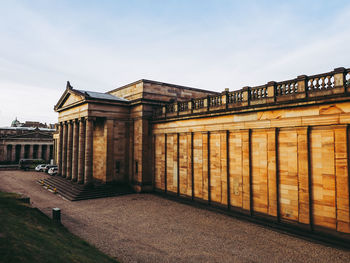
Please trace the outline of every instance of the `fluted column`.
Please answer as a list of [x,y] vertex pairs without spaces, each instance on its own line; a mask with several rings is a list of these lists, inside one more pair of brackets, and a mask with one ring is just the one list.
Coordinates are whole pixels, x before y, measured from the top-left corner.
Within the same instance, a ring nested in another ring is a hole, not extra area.
[[72,181],[77,181],[78,173],[78,144],[79,134],[78,129],[79,127],[78,120],[74,120],[73,123],[73,137],[72,156]]
[[85,171],[84,182],[85,184],[89,184],[92,183],[92,165],[93,137],[93,121],[91,118],[87,118],[86,121],[86,129],[85,152]]
[[66,178],[70,180],[72,177],[72,152],[73,134],[73,126],[71,121],[69,121],[68,124],[68,131],[67,148],[67,174]]
[[40,143],[38,146],[38,152],[37,157],[38,159],[42,159],[42,146]]
[[20,159],[24,159],[25,151],[25,146],[23,143],[21,146],[20,157]]
[[59,132],[59,136],[57,148],[58,153],[57,158],[58,171],[58,175],[61,175],[62,173],[62,149],[63,133],[63,127],[62,123],[59,123],[59,128],[58,126]]
[[12,144],[11,160],[13,162],[17,161],[16,160],[16,145],[14,144]]
[[67,146],[68,130],[68,126],[66,122],[63,125],[63,134],[62,151],[62,177],[66,177],[67,173]]
[[78,177],[77,179],[78,183],[84,183],[84,172],[85,154],[85,135],[86,129],[84,119],[80,119],[79,122],[79,141],[78,160]]

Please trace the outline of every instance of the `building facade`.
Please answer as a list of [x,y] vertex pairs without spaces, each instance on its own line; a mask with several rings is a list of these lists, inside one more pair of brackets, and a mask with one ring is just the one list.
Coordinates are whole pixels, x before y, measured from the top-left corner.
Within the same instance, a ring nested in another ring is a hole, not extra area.
[[54,154],[53,143],[53,134],[56,129],[33,127],[27,127],[30,125],[23,126],[17,119],[12,122],[11,127],[4,127],[0,128],[0,164],[18,164],[20,159],[42,159],[48,162],[52,159]]
[[245,87],[239,90],[219,93],[145,80],[138,81],[106,93],[99,93],[73,89],[69,84],[55,107],[59,115],[59,132],[56,137],[57,151],[56,155],[60,175],[76,182],[89,184],[95,181],[110,182],[127,182],[137,191],[159,191],[166,194],[203,203],[250,216],[259,217],[281,224],[290,224],[309,231],[335,234],[350,238],[349,179],[350,69],[338,68],[331,72],[309,76],[303,75],[291,80],[269,83],[256,87]]

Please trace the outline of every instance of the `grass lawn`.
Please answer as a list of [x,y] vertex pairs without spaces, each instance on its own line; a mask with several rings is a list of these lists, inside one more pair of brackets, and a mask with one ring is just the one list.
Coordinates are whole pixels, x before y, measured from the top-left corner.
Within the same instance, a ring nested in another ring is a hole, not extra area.
[[15,194],[0,192],[0,262],[33,262],[37,263],[46,262],[96,262],[100,263],[109,262],[116,262],[115,260],[101,252],[83,240],[72,234],[64,227],[57,225],[39,210],[17,200],[18,196]]

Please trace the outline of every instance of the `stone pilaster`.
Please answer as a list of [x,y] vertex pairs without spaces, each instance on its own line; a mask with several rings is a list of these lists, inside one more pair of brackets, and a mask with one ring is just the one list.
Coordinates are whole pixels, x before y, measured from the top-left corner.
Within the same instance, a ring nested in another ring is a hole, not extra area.
[[70,180],[72,177],[72,152],[73,134],[73,125],[71,121],[68,122],[68,123],[67,148],[67,167],[66,178]]
[[74,120],[73,123],[73,137],[72,156],[72,181],[77,181],[78,175],[78,145],[79,133],[78,129],[79,127],[78,120]]
[[62,177],[66,177],[67,173],[67,149],[68,127],[67,123],[64,123],[63,126],[63,134],[62,151]]
[[87,118],[86,121],[86,131],[85,150],[85,171],[84,182],[85,184],[89,184],[92,183],[92,166],[93,138],[93,121],[91,118]]
[[58,175],[61,175],[62,173],[62,149],[63,133],[63,128],[62,123],[59,123],[59,127],[58,128],[59,132],[59,136],[57,148],[58,155],[57,156],[58,161],[57,159],[58,170]]
[[80,119],[79,122],[79,139],[78,162],[78,177],[77,179],[78,183],[83,183],[84,181],[84,170],[85,152],[85,135],[86,129],[84,119]]

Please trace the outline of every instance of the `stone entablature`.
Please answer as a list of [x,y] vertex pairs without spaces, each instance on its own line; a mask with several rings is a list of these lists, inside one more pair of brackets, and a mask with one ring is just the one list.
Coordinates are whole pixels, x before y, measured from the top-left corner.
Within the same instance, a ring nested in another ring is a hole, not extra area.
[[260,109],[264,107],[268,108],[282,106],[288,104],[300,104],[304,102],[305,105],[309,105],[310,101],[327,100],[334,97],[342,98],[345,95],[349,94],[350,90],[350,70],[340,67],[331,72],[314,75],[310,76],[302,75],[294,79],[285,81],[277,82],[271,81],[264,85],[255,87],[245,87],[239,90],[231,91],[225,91],[220,94],[179,102],[168,104],[156,109],[153,115],[153,119],[162,119],[183,118],[185,117],[192,118],[198,115],[208,114],[220,112],[225,112],[238,111],[243,112]]

